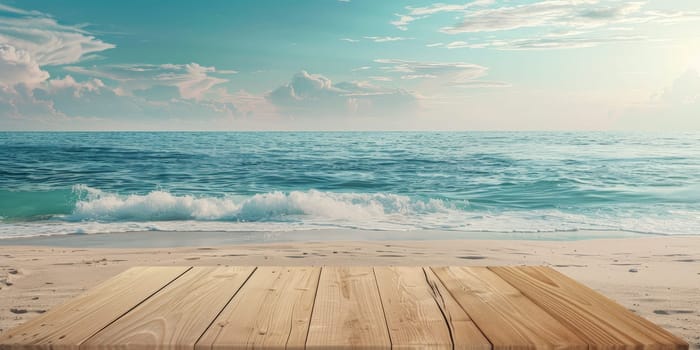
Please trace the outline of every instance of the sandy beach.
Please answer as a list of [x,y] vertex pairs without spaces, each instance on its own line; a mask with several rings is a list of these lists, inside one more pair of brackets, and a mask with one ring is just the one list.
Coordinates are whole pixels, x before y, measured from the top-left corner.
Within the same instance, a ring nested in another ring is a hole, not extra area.
[[642,237],[636,238],[565,241],[487,240],[373,241],[336,241],[256,243],[219,246],[202,244],[192,247],[146,248],[135,247],[107,248],[29,245],[0,245],[0,331],[8,329],[34,317],[132,266],[143,265],[541,265],[550,266],[572,277],[687,340],[695,348],[700,348],[700,237]]

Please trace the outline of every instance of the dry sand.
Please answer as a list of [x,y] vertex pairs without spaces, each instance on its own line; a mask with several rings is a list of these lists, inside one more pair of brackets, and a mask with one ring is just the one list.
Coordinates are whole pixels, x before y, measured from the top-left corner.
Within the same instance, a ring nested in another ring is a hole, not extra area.
[[245,244],[222,246],[175,248],[78,248],[35,246],[0,246],[0,332],[32,318],[132,266],[141,265],[495,265],[522,264],[551,266],[615,300],[631,310],[660,325],[688,341],[692,348],[700,349],[700,237],[645,237],[647,238],[602,239],[578,241],[465,240],[417,241],[372,241]]

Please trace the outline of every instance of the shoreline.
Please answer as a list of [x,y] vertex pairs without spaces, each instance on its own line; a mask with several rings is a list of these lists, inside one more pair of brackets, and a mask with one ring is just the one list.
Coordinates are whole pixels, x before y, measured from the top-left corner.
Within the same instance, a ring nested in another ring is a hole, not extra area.
[[[107,244],[115,240],[126,241],[148,235],[116,234],[105,236],[102,247],[93,242],[94,247],[62,245],[13,245],[0,243],[0,333],[78,295],[86,290],[132,266],[151,265],[361,265],[542,265],[554,268],[599,292],[686,340],[696,349],[700,349],[700,236],[642,236],[622,238],[599,237],[595,239],[573,240],[434,239],[420,240],[361,240],[363,233],[357,232],[350,238],[345,231],[345,240],[310,240],[286,241],[227,243],[210,238],[188,247],[173,247],[162,244],[158,247],[114,247]],[[98,237],[104,235],[82,235],[67,241],[73,242],[89,237]],[[325,233],[332,237],[335,233],[324,230],[314,234]]]
[[467,240],[550,241],[577,241],[597,239],[614,239],[656,237],[694,237],[690,235],[668,235],[611,230],[607,231],[591,230],[531,232],[463,231],[433,230],[409,230],[405,231],[385,230],[334,229],[312,229],[308,230],[284,231],[138,231],[85,234],[64,234],[24,237],[0,238],[0,246],[42,246],[96,248],[138,248],[218,246],[247,244],[355,241],[424,241]]

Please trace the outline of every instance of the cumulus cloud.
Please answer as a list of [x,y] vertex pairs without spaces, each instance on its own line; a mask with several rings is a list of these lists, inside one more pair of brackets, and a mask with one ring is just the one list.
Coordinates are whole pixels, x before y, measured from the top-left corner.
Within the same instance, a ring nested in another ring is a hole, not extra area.
[[[191,120],[250,116],[252,108],[263,113],[272,109],[263,96],[255,96],[244,91],[231,93],[222,85],[229,81],[226,77],[237,72],[233,70],[221,70],[196,63],[182,64],[135,64],[90,66],[76,65],[98,53],[116,47],[97,38],[83,25],[70,25],[61,23],[51,15],[0,4],[0,127],[24,128],[49,127],[64,127],[61,123],[74,121],[99,122],[102,127],[112,122],[154,119],[164,116]],[[51,79],[47,70],[48,66],[62,66],[51,71],[71,73]]]
[[28,53],[40,66],[49,65],[58,65],[74,63],[82,60],[91,54],[114,48],[113,44],[107,43],[97,38],[80,26],[73,26],[61,24],[49,15],[36,11],[28,11],[4,5],[0,9],[0,42]]
[[[229,80],[213,76],[211,74],[231,74],[232,71],[221,71],[195,63],[183,64],[102,66],[89,68],[74,66],[65,67],[66,71],[88,77],[78,81],[72,74],[56,79],[49,79],[47,74],[37,75],[36,84],[28,85],[27,68],[22,71],[24,75],[10,82],[19,81],[23,84],[0,90],[0,125],[7,125],[8,121],[14,120],[18,126],[22,123],[52,125],[60,120],[73,121],[86,121],[94,126],[96,121],[109,122],[126,122],[138,120],[157,120],[159,116],[189,120],[220,118],[232,118],[251,114],[245,107],[261,109],[253,105],[252,99],[241,92],[233,93],[218,86]],[[12,58],[10,50],[0,51],[0,69],[5,70],[6,56]],[[11,80],[3,75],[3,82]],[[243,109],[237,106],[241,101]]]
[[301,71],[293,76],[290,82],[275,89],[267,94],[267,100],[273,104],[284,113],[295,114],[302,116],[322,114],[327,116],[356,114],[367,115],[375,115],[392,112],[407,110],[416,106],[418,99],[417,95],[406,90],[384,88],[365,82],[343,82],[335,84],[328,78],[319,74],[312,74],[305,71]]
[[137,91],[133,94],[120,94],[117,89],[108,86],[100,79],[95,78],[79,81],[69,75],[59,79],[52,79],[32,88],[0,89],[0,128],[33,129],[38,128],[75,128],[98,129],[114,127],[118,128],[123,123],[138,123],[143,126],[152,123],[167,128],[170,123],[189,123],[196,128],[196,123],[238,117],[242,112],[236,105],[237,99],[235,94],[226,94],[226,98],[201,100],[187,99],[180,97],[177,87],[172,86],[172,92],[167,89],[161,90],[157,87]]
[[74,97],[80,97],[85,92],[96,92],[101,89],[105,88],[105,84],[99,79],[91,79],[83,82],[79,82],[75,80],[71,75],[67,75],[63,78],[59,79],[53,79],[48,81],[47,91],[53,92],[65,90],[71,90]]
[[5,44],[0,44],[0,72],[2,72],[0,79],[0,85],[9,88],[18,84],[35,85],[49,78],[49,73],[41,69],[39,65],[27,51]]

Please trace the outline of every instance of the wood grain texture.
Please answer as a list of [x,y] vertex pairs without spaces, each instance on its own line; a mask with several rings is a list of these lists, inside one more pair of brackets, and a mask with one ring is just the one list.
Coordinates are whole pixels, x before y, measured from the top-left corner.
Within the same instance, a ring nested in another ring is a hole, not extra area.
[[591,349],[649,349],[684,350],[689,348],[687,343],[643,318],[634,314],[620,305],[594,291],[550,268],[544,267],[492,267],[491,270],[518,289],[542,308],[546,310],[590,345]]
[[321,269],[317,267],[259,267],[197,343],[196,349],[251,349],[255,348],[276,349],[304,349]]
[[374,273],[371,267],[324,267],[321,272],[316,299],[307,340],[307,349],[326,349],[330,348],[339,349],[390,349],[391,345],[389,336]]
[[543,267],[262,267],[141,267],[130,269],[92,289],[79,297],[1,335],[0,349],[214,349],[256,348],[289,349],[367,349],[416,348],[486,350],[688,350],[688,343],[629,311],[622,306],[552,269]]
[[2,334],[0,338],[0,349],[75,349],[88,338],[142,302],[187,271],[191,267],[134,267],[104,282],[65,304],[54,308],[41,316]]
[[566,327],[493,272],[484,267],[441,267],[432,269],[454,298],[471,317],[496,350],[505,349],[571,349],[586,350],[588,346]]
[[431,293],[432,289],[428,284],[422,268],[418,267],[375,267],[374,270],[377,282],[392,345],[394,349],[426,348],[437,349],[452,349],[451,335],[444,317],[439,306]]
[[481,332],[473,321],[452,296],[443,284],[429,267],[424,268],[425,277],[430,288],[430,291],[441,310],[448,326],[451,332],[453,344],[455,350],[490,350],[492,345]]
[[207,329],[255,269],[254,267],[193,267],[189,271],[143,303],[83,343],[80,349],[178,349],[193,348],[196,342]]

